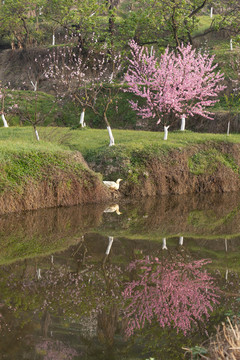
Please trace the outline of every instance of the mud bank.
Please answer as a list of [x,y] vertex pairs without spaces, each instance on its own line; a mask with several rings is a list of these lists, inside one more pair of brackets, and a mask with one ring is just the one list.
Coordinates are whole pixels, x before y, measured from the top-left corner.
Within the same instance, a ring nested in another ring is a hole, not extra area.
[[[198,144],[180,148],[166,149],[154,147],[125,153],[107,148],[104,153],[99,153],[93,161],[87,165],[80,153],[64,155],[60,161],[52,158],[35,174],[35,163],[30,167],[32,154],[29,154],[24,165],[30,166],[27,171],[35,175],[24,177],[25,180],[13,187],[5,185],[13,178],[7,178],[12,171],[11,177],[15,175],[16,160],[22,161],[22,155],[18,153],[10,165],[13,169],[5,168],[6,179],[0,179],[0,214],[19,211],[81,204],[107,202],[119,200],[123,198],[139,199],[146,197],[174,194],[180,195],[185,194],[238,192],[240,188],[240,144],[220,142],[209,142],[204,144]],[[123,179],[119,191],[113,194],[103,185],[99,172],[104,179],[115,180],[119,177]],[[4,170],[0,176],[4,177]]]
[[224,143],[217,143],[212,143],[200,144],[180,149],[173,149],[166,152],[156,154],[153,150],[132,152],[128,159],[125,159],[122,163],[116,159],[114,164],[110,164],[103,160],[92,163],[92,169],[102,173],[105,177],[112,178],[120,177],[125,180],[121,182],[120,191],[121,195],[136,198],[140,198],[144,196],[151,196],[173,194],[219,193],[234,192],[239,191],[240,187],[240,144]]
[[[36,171],[37,175],[31,176],[31,169],[28,169],[28,173],[25,172],[25,179],[18,179],[14,185],[9,183],[13,176],[9,179],[9,174],[12,169],[2,170],[2,177],[0,183],[0,215],[7,213],[44,208],[67,206],[97,202],[105,202],[111,199],[111,195],[106,187],[102,183],[100,176],[88,168],[80,153],[61,157],[61,163],[56,164],[56,160],[52,163],[46,159],[46,164],[38,170],[36,165]],[[9,166],[16,167],[16,157]],[[31,162],[31,154],[28,154],[29,162]],[[20,154],[17,159],[22,159]],[[33,165],[33,173],[34,171],[34,163]]]

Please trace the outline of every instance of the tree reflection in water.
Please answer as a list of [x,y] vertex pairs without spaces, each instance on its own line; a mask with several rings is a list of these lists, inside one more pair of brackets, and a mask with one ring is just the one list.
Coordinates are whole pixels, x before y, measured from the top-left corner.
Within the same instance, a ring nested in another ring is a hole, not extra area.
[[129,270],[135,273],[134,280],[128,283],[123,293],[123,296],[126,302],[125,315],[128,319],[126,331],[126,335],[130,336],[138,329],[143,328],[146,322],[151,323],[155,318],[161,327],[174,327],[177,331],[181,330],[186,335],[189,330],[200,322],[205,322],[209,317],[214,304],[218,303],[217,289],[214,285],[213,279],[202,267],[210,262],[207,260],[202,260],[185,263],[179,256],[173,263],[166,259],[162,260],[156,257],[147,256],[142,259],[133,261],[129,266]]
[[[151,343],[150,335],[159,340],[160,332],[165,352],[167,339],[163,336],[164,328],[173,329],[172,334],[179,350],[183,343],[183,335],[192,328],[196,331],[196,325],[203,325],[218,300],[217,290],[210,275],[202,268],[210,262],[205,260],[194,261],[187,249],[183,245],[183,241],[173,249],[169,241],[168,250],[162,250],[161,244],[124,240],[120,241],[110,236],[101,239],[97,234],[92,240],[86,234],[78,244],[62,254],[48,257],[44,259],[31,260],[11,266],[12,275],[7,274],[7,269],[2,269],[0,285],[5,305],[10,313],[8,317],[4,313],[0,319],[0,324],[4,329],[4,322],[10,327],[12,335],[16,334],[15,328],[22,323],[31,325],[36,337],[29,337],[29,332],[24,330],[18,345],[29,348],[28,352],[45,354],[43,359],[58,358],[60,353],[66,354],[65,359],[83,355],[88,359],[95,359],[95,352],[104,354],[101,359],[114,359],[119,352],[130,352],[125,358],[131,358],[140,342],[143,354],[145,345]],[[137,330],[150,323],[151,327],[146,326],[139,341],[138,336],[124,339],[124,335],[138,335]],[[36,269],[41,269],[41,277],[37,276]],[[19,349],[15,347],[14,354],[19,353]],[[180,332],[177,341],[176,330]],[[158,343],[156,352],[160,351]],[[74,329],[73,334],[70,329]]]
[[46,339],[41,342],[41,343],[37,344],[36,349],[39,354],[43,355],[43,360],[71,360],[75,358],[78,354],[77,351],[67,346],[62,342],[58,340],[54,341],[50,339],[46,340]]

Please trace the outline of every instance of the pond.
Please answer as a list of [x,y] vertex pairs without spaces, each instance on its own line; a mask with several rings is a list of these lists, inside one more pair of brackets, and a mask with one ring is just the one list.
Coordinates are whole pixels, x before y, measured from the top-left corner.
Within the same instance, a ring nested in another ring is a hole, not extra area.
[[240,196],[236,194],[209,194],[204,196],[167,196],[153,199],[147,198],[139,202],[124,201],[118,203],[41,210],[11,214],[0,217],[0,239],[1,243],[0,260],[0,358],[10,360],[26,359],[49,360],[70,360],[81,359],[92,360],[131,359],[167,359],[172,360],[189,358],[184,349],[200,345],[214,332],[214,328],[228,316],[239,314],[240,228]]

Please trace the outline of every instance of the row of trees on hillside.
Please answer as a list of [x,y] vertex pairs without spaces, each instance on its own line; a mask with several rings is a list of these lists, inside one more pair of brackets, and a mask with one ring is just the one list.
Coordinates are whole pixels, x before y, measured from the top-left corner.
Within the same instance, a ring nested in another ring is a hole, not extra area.
[[[221,84],[224,75],[216,71],[217,64],[213,64],[214,56],[210,57],[208,53],[197,52],[191,45],[181,46],[174,52],[167,48],[160,58],[156,57],[154,50],[150,54],[147,48],[139,46],[135,41],[129,43],[131,50],[131,56],[128,60],[129,65],[123,80],[120,85],[117,77],[121,69],[121,56],[109,56],[107,52],[100,52],[96,58],[92,50],[85,54],[80,45],[76,47],[69,46],[63,47],[57,47],[50,51],[43,57],[39,56],[35,61],[35,66],[30,67],[29,78],[35,94],[35,112],[33,120],[28,114],[23,114],[22,110],[12,99],[11,111],[15,111],[33,125],[38,141],[39,137],[36,126],[43,118],[37,113],[38,87],[41,76],[50,81],[55,91],[57,101],[59,106],[70,101],[82,108],[79,125],[85,128],[85,109],[91,109],[95,115],[99,115],[99,110],[97,106],[97,99],[101,94],[101,99],[104,120],[109,134],[110,146],[115,144],[114,138],[107,115],[109,106],[117,96],[120,89],[131,92],[139,98],[143,98],[143,104],[139,105],[138,101],[130,101],[131,107],[143,118],[155,118],[157,123],[164,126],[164,140],[167,140],[169,127],[175,120],[182,119],[181,130],[185,130],[185,119],[190,116],[198,115],[212,120],[211,114],[208,109],[218,101],[218,94],[226,87]],[[4,114],[4,105],[2,107],[2,117],[5,127],[8,126]],[[3,105],[5,96],[3,91],[1,95]]]
[[182,42],[191,44],[195,37],[201,36],[196,31],[198,27],[198,16],[204,14],[210,17],[210,8],[214,9],[210,24],[206,32],[218,31],[222,29],[228,32],[231,37],[239,34],[240,25],[240,1],[226,0],[185,0],[179,1],[169,0],[69,0],[5,0],[0,3],[0,34],[7,42],[11,43],[12,48],[24,48],[35,45],[46,44],[55,45],[56,40],[61,43],[65,33],[78,36],[81,47],[87,47],[93,37],[95,45],[105,46],[111,51],[115,49],[124,49],[129,40],[133,39],[141,45],[154,43],[164,47],[168,44],[175,46],[180,46]]

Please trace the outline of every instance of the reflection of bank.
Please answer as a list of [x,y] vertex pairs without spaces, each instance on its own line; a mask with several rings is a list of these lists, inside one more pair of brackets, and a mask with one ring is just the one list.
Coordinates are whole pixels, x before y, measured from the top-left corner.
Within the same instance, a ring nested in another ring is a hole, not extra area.
[[229,240],[240,236],[240,198],[239,194],[208,194],[204,195],[186,195],[162,196],[158,198],[143,198],[137,202],[120,202],[121,216],[116,216],[115,204],[104,209],[103,214],[103,221],[93,230],[105,236],[109,235],[120,238],[126,238],[134,240],[149,240],[162,242],[164,247],[163,239],[167,238],[166,247],[169,248],[169,238],[179,238],[179,246],[183,246],[183,237],[184,239],[184,246],[189,243],[188,239],[195,239],[218,240],[227,236]]
[[164,196],[157,198],[145,198],[137,202],[122,201],[122,203],[76,206],[66,208],[44,209],[32,212],[0,216],[0,237],[1,241],[0,254],[0,262],[4,263],[31,256],[57,251],[77,243],[83,234],[93,232],[106,236],[110,235],[117,238],[126,238],[134,240],[148,240],[161,242],[163,238],[167,238],[167,247],[169,247],[169,238],[184,236],[184,245],[189,238],[196,238],[209,240],[223,238],[233,239],[240,235],[240,200],[238,194],[209,194],[198,196]]

